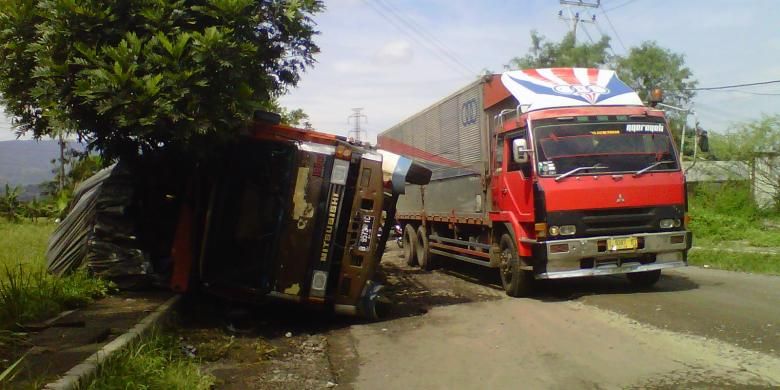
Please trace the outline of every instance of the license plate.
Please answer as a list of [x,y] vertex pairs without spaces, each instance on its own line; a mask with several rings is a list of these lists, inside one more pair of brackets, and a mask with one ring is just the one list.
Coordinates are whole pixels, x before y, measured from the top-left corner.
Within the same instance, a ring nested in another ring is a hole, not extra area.
[[374,220],[374,216],[365,216],[364,218],[359,237],[357,248],[360,251],[366,252],[369,250],[372,239],[372,235]]
[[615,251],[619,250],[623,250],[636,249],[638,246],[636,237],[627,237],[625,238],[612,238],[607,240],[607,244],[608,250]]

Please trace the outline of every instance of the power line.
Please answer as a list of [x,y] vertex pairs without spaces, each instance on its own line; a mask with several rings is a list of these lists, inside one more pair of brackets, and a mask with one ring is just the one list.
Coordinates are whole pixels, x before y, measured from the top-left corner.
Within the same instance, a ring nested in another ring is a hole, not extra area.
[[[378,3],[374,3],[369,0],[363,0],[373,11],[377,13],[404,34],[406,35],[419,44],[431,50],[430,52],[440,60],[459,72],[463,73],[468,76],[474,76],[477,74],[472,72],[461,64],[449,57],[442,54],[440,50],[435,47],[432,47],[430,43],[426,43],[425,38],[422,38],[410,32],[409,29],[385,13],[382,8],[379,8]],[[398,20],[404,21],[403,17]]]
[[616,6],[610,8],[604,11],[610,11],[626,6],[638,0],[629,0],[625,2]]
[[624,51],[624,52],[628,52],[628,51],[623,43],[623,42],[614,26],[609,18],[608,13],[607,15],[607,10],[602,10],[602,13],[605,17],[610,27],[615,34],[615,36],[620,44]]
[[400,10],[391,3],[381,0],[376,0],[376,3],[380,6],[384,8],[399,20],[410,28],[420,36],[426,39],[442,53],[465,70],[472,74],[476,74],[471,69],[471,68],[453,54],[455,52],[424,27],[419,24],[412,18],[404,18]]
[[750,83],[738,84],[722,86],[715,87],[711,87],[689,88],[683,90],[695,90],[699,91],[710,90],[716,90],[736,88],[742,87],[762,85],[772,84],[776,83],[780,83],[780,80],[769,80],[771,81],[766,81]]
[[762,96],[780,96],[780,93],[764,92],[746,91],[740,90],[724,89],[722,90],[702,90],[705,92],[718,92],[735,93],[739,93],[751,95]]

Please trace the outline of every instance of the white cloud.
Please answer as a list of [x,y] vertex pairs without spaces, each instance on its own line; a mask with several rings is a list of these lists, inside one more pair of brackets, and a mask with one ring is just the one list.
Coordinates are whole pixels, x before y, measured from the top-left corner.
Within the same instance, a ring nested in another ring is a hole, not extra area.
[[[435,0],[424,2],[401,0],[390,2],[399,15],[434,37],[441,45],[431,44],[430,40],[415,35],[412,29],[388,22],[388,12],[383,16],[364,2],[333,1],[325,13],[316,17],[322,33],[318,38],[322,53],[315,68],[304,74],[300,86],[282,99],[283,104],[304,109],[311,117],[313,125],[320,130],[346,134],[346,119],[352,107],[362,107],[369,120],[368,127],[374,134],[388,128],[467,84],[484,68],[498,73],[511,58],[525,54],[530,44],[530,30],[535,29],[553,41],[560,39],[569,27],[556,17],[560,7],[557,1],[533,0],[519,2],[504,0],[477,2],[462,0]],[[738,2],[694,0],[683,2],[634,2],[604,14],[597,10],[597,24],[582,24],[578,40],[599,39],[602,33],[612,36],[612,48],[619,54],[625,54],[607,18],[628,48],[649,40],[682,55],[702,87],[780,78],[777,65],[780,61],[780,37],[775,21],[780,19],[780,9],[773,0]],[[703,127],[716,130],[729,128],[729,122],[744,121],[760,117],[761,113],[779,113],[780,97],[702,91],[696,96],[695,107]],[[442,50],[446,50],[475,75],[468,75],[459,64],[454,64]],[[602,2],[604,9],[624,3],[616,0],[606,0]],[[779,91],[780,85],[776,86],[759,91]]]
[[372,58],[372,62],[380,66],[385,65],[389,65],[406,64],[412,61],[413,56],[413,52],[410,42],[403,40],[389,41],[377,51]]

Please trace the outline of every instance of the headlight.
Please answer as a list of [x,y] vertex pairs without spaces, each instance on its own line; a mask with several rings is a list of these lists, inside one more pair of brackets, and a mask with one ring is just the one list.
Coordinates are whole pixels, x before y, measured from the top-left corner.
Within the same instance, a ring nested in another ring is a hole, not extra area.
[[560,234],[560,230],[558,226],[551,226],[549,229],[549,234],[552,236],[557,236]]
[[574,235],[576,232],[576,226],[574,225],[562,225],[559,230],[561,235]]
[[678,219],[661,219],[659,223],[660,228],[663,229],[670,229],[674,227],[678,227],[681,226],[681,221]]

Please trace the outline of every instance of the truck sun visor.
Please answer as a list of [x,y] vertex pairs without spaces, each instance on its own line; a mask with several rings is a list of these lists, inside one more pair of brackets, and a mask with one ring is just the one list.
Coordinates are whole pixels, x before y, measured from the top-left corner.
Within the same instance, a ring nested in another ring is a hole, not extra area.
[[384,150],[377,151],[383,156],[382,169],[385,182],[390,179],[394,192],[401,194],[405,193],[405,183],[420,185],[424,185],[429,183],[432,173],[431,171],[410,159]]

